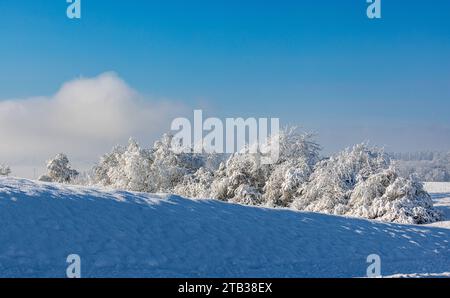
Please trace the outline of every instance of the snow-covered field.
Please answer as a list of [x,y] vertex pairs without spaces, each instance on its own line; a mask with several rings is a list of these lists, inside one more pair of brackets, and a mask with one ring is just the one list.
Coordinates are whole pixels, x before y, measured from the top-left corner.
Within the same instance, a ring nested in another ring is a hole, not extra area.
[[436,226],[441,227],[450,228],[450,182],[428,182],[424,185],[426,190],[429,192],[432,197],[435,207],[440,210],[444,213],[445,220],[431,224],[432,226]]
[[[67,265],[66,259],[69,254],[78,254],[81,258],[82,277],[365,277],[367,266],[366,259],[369,254],[378,254],[381,258],[381,273],[386,276],[448,276],[450,269],[450,230],[437,227],[395,224],[282,209],[271,209],[238,205],[212,200],[193,200],[171,195],[156,195],[41,183],[15,178],[0,178],[0,277],[65,277]],[[442,195],[432,194],[438,203],[450,193],[443,187]],[[429,190],[438,186],[427,184]]]

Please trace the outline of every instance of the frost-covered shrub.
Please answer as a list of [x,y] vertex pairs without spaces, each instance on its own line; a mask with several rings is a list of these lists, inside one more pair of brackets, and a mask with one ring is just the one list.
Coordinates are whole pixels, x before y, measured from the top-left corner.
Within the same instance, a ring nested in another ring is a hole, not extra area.
[[274,207],[278,206],[287,207],[291,204],[295,197],[298,196],[299,192],[307,182],[312,172],[312,168],[305,161],[300,159],[298,162],[288,161],[285,162],[276,167],[270,176],[265,186],[264,198],[267,205]]
[[433,203],[430,196],[423,188],[423,184],[413,178],[407,179],[398,176],[395,170],[390,168],[372,176],[356,186],[349,201],[347,215],[400,223],[419,224],[431,223],[440,220],[441,214],[433,208]]
[[52,159],[47,162],[47,173],[39,178],[40,181],[48,182],[67,183],[71,183],[75,177],[79,175],[78,171],[71,168],[68,157],[64,154],[60,153],[56,157]]
[[389,157],[381,151],[375,148],[368,148],[366,144],[355,145],[352,150],[346,150],[332,157],[317,164],[309,182],[299,193],[293,204],[296,209],[342,215],[354,216],[403,223],[423,223],[437,221],[441,215],[432,207],[431,197],[423,190],[422,185],[414,180],[399,177],[395,169],[391,167]]
[[214,175],[213,171],[205,167],[201,167],[201,168],[194,173],[195,174],[186,175],[180,183],[176,185],[173,192],[177,194],[182,195],[187,197],[198,198],[211,198],[211,185],[214,180]]
[[[210,167],[201,167],[199,170],[185,178],[183,181],[175,190],[180,194],[199,198],[204,197],[208,197],[226,201],[240,202],[241,198],[249,204],[258,204],[255,202],[251,203],[250,192],[246,192],[246,199],[236,193],[244,194],[244,186],[248,191],[253,187],[254,192],[260,197],[259,189],[262,189],[263,185],[259,185],[259,183],[264,183],[264,175],[261,173],[264,167],[260,167],[258,154],[251,154],[237,153],[231,155],[227,160],[220,163],[218,168]],[[208,160],[210,155],[207,154],[203,156],[203,160]],[[239,186],[243,187],[238,191]],[[215,160],[220,160],[220,158],[215,158]],[[215,161],[213,164],[217,164]]]
[[335,214],[344,214],[346,211],[346,207],[352,191],[357,183],[366,179],[371,175],[376,173],[385,168],[389,165],[389,160],[387,156],[376,150],[372,151],[365,144],[355,145],[352,150],[348,149],[332,157],[317,164],[308,184],[301,191],[301,195],[295,202],[295,207],[301,210],[305,210],[330,213]]
[[241,184],[235,189],[233,198],[229,201],[236,203],[247,205],[253,205],[257,206],[262,204],[263,203],[262,199],[262,195],[259,189],[248,184]]
[[233,202],[252,205],[257,205],[261,203],[262,190],[264,186],[266,177],[268,176],[268,165],[260,165],[258,161],[258,156],[254,154],[242,154],[236,153],[231,156],[219,169],[215,174],[216,183],[213,183],[211,191],[213,197],[219,196],[219,199],[232,201]]
[[0,165],[0,176],[9,176],[11,174],[11,170],[9,166],[5,165]]

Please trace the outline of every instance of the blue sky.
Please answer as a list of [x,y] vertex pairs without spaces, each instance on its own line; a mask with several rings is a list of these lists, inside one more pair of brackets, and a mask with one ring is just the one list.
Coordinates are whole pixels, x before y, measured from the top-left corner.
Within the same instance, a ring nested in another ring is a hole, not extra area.
[[141,94],[180,101],[192,107],[208,106],[208,114],[221,117],[264,116],[280,117],[284,124],[299,124],[318,133],[325,150],[332,151],[366,140],[395,151],[436,150],[450,150],[450,1],[442,0],[426,1],[382,0],[382,20],[369,20],[365,14],[366,0],[324,1],[220,1],[82,0],[82,20],[69,20],[65,15],[66,0],[0,0],[0,99],[24,98],[55,93],[63,83],[79,76],[90,77],[112,70]]

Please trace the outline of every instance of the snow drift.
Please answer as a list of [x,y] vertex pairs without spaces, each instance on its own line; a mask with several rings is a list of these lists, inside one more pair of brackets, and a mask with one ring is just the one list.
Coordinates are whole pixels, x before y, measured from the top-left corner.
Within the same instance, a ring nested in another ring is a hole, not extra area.
[[0,178],[0,277],[64,277],[67,268],[66,259],[69,254],[78,254],[81,258],[82,277],[356,277],[365,276],[367,266],[366,259],[369,254],[377,254],[382,258],[381,270],[383,275],[405,274],[430,274],[448,272],[450,265],[450,230],[432,227],[386,223],[314,213],[238,205],[214,200],[194,200],[171,195],[159,195],[121,191],[108,191],[98,188],[86,188],[10,178]]

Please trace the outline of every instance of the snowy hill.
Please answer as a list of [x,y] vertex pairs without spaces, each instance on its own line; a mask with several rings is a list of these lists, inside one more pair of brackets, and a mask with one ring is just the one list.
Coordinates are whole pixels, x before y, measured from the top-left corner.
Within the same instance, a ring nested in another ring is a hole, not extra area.
[[68,265],[65,260],[69,254],[78,254],[81,258],[82,277],[354,277],[365,276],[367,266],[366,259],[369,254],[378,254],[381,258],[381,271],[383,275],[447,275],[450,270],[450,230],[436,227],[393,224],[313,213],[243,206],[212,200],[195,200],[169,195],[156,195],[59,185],[12,178],[0,178],[0,277],[64,277]]

